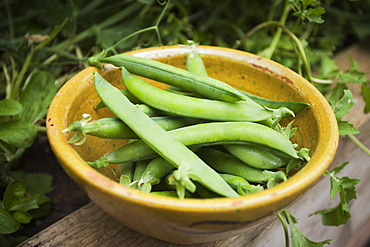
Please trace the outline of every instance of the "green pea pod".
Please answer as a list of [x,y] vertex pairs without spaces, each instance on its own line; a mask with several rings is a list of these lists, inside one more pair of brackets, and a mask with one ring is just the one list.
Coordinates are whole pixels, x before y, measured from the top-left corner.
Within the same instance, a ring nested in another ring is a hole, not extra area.
[[[108,82],[98,73],[94,71],[94,83],[97,93],[106,106],[119,118],[124,122],[152,149],[178,169],[174,173],[174,177],[183,188],[192,192],[196,189],[191,180],[197,181],[211,190],[226,197],[235,197],[239,196],[217,173],[201,160],[198,156],[156,123],[148,116],[138,109],[116,88]],[[180,198],[183,198],[184,193],[179,193]],[[94,164],[89,162],[89,164]]]
[[196,189],[195,193],[201,197],[202,198],[220,198],[220,195],[219,195],[208,189],[200,184],[196,183]]
[[141,191],[147,192],[151,192],[152,186],[159,183],[161,179],[174,169],[174,166],[163,158],[164,157],[159,156],[150,161],[143,172],[138,182],[138,186]]
[[272,184],[271,180],[272,181],[277,182],[285,181],[287,179],[285,173],[281,171],[276,171],[276,172],[259,169],[249,166],[232,155],[228,154],[216,149],[208,147],[200,149],[197,153],[206,163],[220,173],[224,173],[242,177],[249,182],[258,183],[268,183]]
[[[133,95],[126,89],[120,89],[121,93],[125,95],[131,102],[136,104],[143,103]],[[105,105],[101,100],[94,108],[94,109],[98,109],[104,107],[105,107]]]
[[121,166],[121,171],[119,181],[120,184],[128,186],[132,183],[133,179],[134,167],[135,167],[133,162],[126,162],[128,163],[123,163]]
[[223,146],[233,155],[247,164],[256,168],[261,169],[274,169],[286,166],[292,158],[288,156],[271,149],[264,148],[260,146],[245,144],[242,145],[238,144],[228,144]]
[[175,197],[176,199],[177,195],[177,192],[173,190],[174,191],[158,191],[150,192],[151,194],[163,196],[170,197]]
[[249,93],[244,91],[240,91],[240,92],[259,104],[260,105],[264,107],[275,109],[282,108],[280,107],[285,107],[289,109],[294,112],[295,116],[296,115],[306,108],[310,106],[308,103],[302,102],[279,101],[276,101],[272,100]]
[[168,84],[188,90],[211,99],[214,99],[229,102],[234,102],[246,99],[245,95],[241,93],[236,89],[225,83],[216,79],[205,76],[201,76],[195,75],[183,69],[179,68],[160,62],[149,59],[123,54],[120,54],[100,59],[100,62],[113,64],[118,67],[124,67],[131,73]]
[[222,121],[260,121],[272,117],[272,112],[268,110],[255,107],[240,103],[232,103],[186,96],[169,92],[165,90],[157,88],[147,83],[143,80],[129,73],[126,69],[122,67],[122,75],[123,83],[130,92],[145,103],[155,108],[169,113],[188,117],[211,120]]
[[141,160],[136,162],[135,161],[135,165],[134,169],[132,182],[133,183],[129,184],[129,188],[130,187],[138,189],[138,182],[142,175],[146,167],[150,161],[151,160]]
[[190,50],[191,49],[188,55],[186,62],[186,70],[193,74],[203,76],[208,76],[208,74],[206,70],[206,68],[202,59],[199,53],[196,48],[196,45],[194,44],[190,46]]
[[[176,191],[174,190],[169,190],[167,191],[156,191],[150,192],[151,194],[164,196],[177,198],[178,196]],[[185,194],[185,198],[195,198],[194,194],[187,192]]]
[[[212,122],[210,123],[204,123],[188,126],[174,130],[168,132],[177,140],[187,146],[192,148],[196,147],[223,144],[235,144],[252,143],[256,145],[261,145],[261,147],[266,147],[277,150],[293,158],[298,159],[297,151],[293,148],[293,144],[284,136],[278,132],[262,124],[246,122]],[[96,167],[101,167],[106,166],[110,163],[120,163],[152,158],[158,154],[141,140],[136,141],[123,146],[112,152],[108,153],[99,159],[95,161],[90,162],[90,164]]]
[[[94,121],[90,121],[92,116],[85,114],[83,119],[79,121],[76,121],[70,124],[66,129],[69,133],[75,133],[75,135],[70,139],[68,143],[74,143],[77,145],[83,144],[87,134],[101,138],[114,139],[134,139],[138,138],[135,132],[130,129],[127,125],[118,118],[102,118]],[[153,121],[154,121],[165,130],[171,130],[189,125],[194,124],[200,121],[200,120],[192,118],[188,118],[177,116],[163,116],[161,117],[152,117]]]
[[253,185],[249,184],[249,182],[243,178],[242,177],[229,174],[220,174],[220,175],[233,189],[237,191],[239,195],[246,195],[255,193],[264,190],[263,186],[259,185]]

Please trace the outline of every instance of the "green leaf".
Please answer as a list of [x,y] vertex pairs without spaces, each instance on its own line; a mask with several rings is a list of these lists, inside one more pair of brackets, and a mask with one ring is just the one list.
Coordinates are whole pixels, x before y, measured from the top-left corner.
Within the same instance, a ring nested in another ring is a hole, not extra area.
[[307,21],[312,22],[318,23],[320,24],[324,22],[324,21],[321,16],[326,12],[324,8],[319,6],[320,5],[320,1],[312,0],[300,0],[302,1],[294,0],[289,0],[290,3],[293,8],[294,12],[293,14],[294,16],[298,16],[303,20],[309,20]]
[[358,64],[352,57],[351,59],[351,64],[352,64],[351,68],[339,74],[338,76],[341,80],[342,82],[347,83],[365,83],[367,80],[366,75],[367,74],[358,70]]
[[32,217],[32,219],[36,219],[44,217],[48,215],[50,215],[49,214],[51,210],[51,204],[49,198],[45,196],[48,200],[47,202],[43,203],[40,202],[39,208],[30,210],[26,213],[29,213]]
[[37,130],[34,125],[28,122],[16,121],[8,121],[10,122],[0,123],[0,140],[1,140],[13,146],[22,148],[26,148],[31,146],[37,136]]
[[366,105],[365,106],[364,113],[366,113],[370,112],[370,87],[367,83],[363,83],[361,89],[362,89],[363,97],[364,100]]
[[15,170],[17,171],[12,171],[11,176],[15,179],[19,180],[23,182],[26,188],[27,193],[34,194],[46,194],[50,192],[54,189],[52,186],[52,182],[53,178],[52,176],[46,173],[28,173],[22,170]]
[[340,201],[337,207],[320,210],[311,215],[320,214],[322,217],[322,224],[328,226],[338,226],[346,223],[351,216],[348,204],[352,199],[356,199],[356,194],[355,185],[361,182],[359,179],[352,179],[348,177],[343,177],[341,178],[336,175],[346,167],[350,163],[346,162],[341,165],[335,168],[330,171],[326,171],[326,175],[330,175],[330,181],[331,185],[330,194],[330,198],[333,199],[339,194]]
[[27,224],[31,222],[32,218],[32,216],[26,212],[22,211],[17,211],[12,214],[12,215],[16,220],[23,224]]
[[[344,89],[342,98],[341,98],[337,101],[333,107],[333,110],[336,117],[338,123],[339,133],[340,135],[351,134],[355,134],[360,133],[358,132],[360,131],[347,121],[341,120],[345,115],[349,113],[354,103],[352,99],[352,94],[350,90],[345,90]],[[335,103],[331,100],[331,104]]]
[[343,211],[342,209],[342,205],[340,204],[334,208],[330,208],[317,211],[315,214],[320,214],[322,218],[322,224],[326,226],[337,226],[346,224],[346,223],[351,217],[351,215],[349,211]]
[[26,212],[30,210],[39,208],[39,204],[45,203],[45,197],[44,197],[40,194],[34,194],[36,195],[32,195],[25,197],[24,197],[16,202],[17,203],[10,208],[9,207],[9,211],[22,211]]
[[26,191],[25,192],[25,187],[23,183],[21,181],[17,180],[12,180],[14,181],[10,182],[5,191],[3,199],[4,209],[8,211],[21,200],[24,196]]
[[0,116],[9,116],[16,115],[21,112],[22,108],[22,105],[17,101],[10,99],[2,99],[4,100],[0,100]]
[[304,7],[305,8],[309,7],[311,5],[316,5],[320,4],[320,1],[316,0],[301,0],[302,3]]
[[332,241],[332,239],[326,240],[320,242],[316,242],[309,239],[301,232],[299,230],[295,225],[296,222],[297,224],[297,219],[293,216],[291,214],[289,210],[284,208],[283,213],[285,217],[286,218],[290,228],[292,242],[292,246],[297,247],[321,247],[325,245],[323,244],[330,244]]
[[352,99],[352,92],[349,90],[344,90],[344,94],[342,98],[336,103],[333,109],[334,112],[337,119],[338,120],[342,119],[344,116],[350,112],[350,110],[354,103]]
[[50,72],[46,71],[34,71],[30,76],[21,92],[19,100],[23,107],[23,109],[20,115],[20,119],[24,121],[33,123],[40,119],[44,117],[51,102],[57,91],[55,84],[55,78]]
[[321,16],[322,15],[326,12],[324,8],[322,7],[317,7],[315,8],[311,8],[305,11],[304,12],[304,17],[311,22],[314,22],[320,24],[324,22],[324,18],[323,20]]
[[347,121],[344,121],[340,120],[339,122],[338,120],[339,135],[347,135],[352,134],[352,135],[360,133],[360,131],[352,124]]
[[21,224],[19,221],[18,221],[3,208],[0,205],[0,234],[10,234],[15,232],[20,228]]
[[320,54],[321,63],[320,70],[320,78],[326,79],[330,79],[335,78],[337,77],[340,71],[334,59],[331,58],[333,57],[328,57],[330,56]]

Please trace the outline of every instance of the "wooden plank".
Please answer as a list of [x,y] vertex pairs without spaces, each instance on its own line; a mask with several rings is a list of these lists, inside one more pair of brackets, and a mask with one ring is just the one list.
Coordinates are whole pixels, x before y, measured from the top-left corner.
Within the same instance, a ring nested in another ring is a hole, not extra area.
[[[370,208],[368,204],[370,197],[368,190],[370,183],[370,157],[362,151],[351,141],[342,139],[336,156],[331,167],[335,167],[347,161],[351,162],[339,175],[363,180],[356,188],[358,198],[350,203],[350,209],[352,213],[352,217],[346,225],[335,227],[328,227],[322,226],[320,216],[308,216],[318,210],[336,206],[339,200],[329,200],[329,191],[330,185],[328,177],[324,177],[297,201],[289,207],[293,215],[300,220],[297,226],[302,232],[312,240],[319,241],[330,239],[335,239],[331,246],[342,247],[364,247],[370,235]],[[153,238],[143,235],[124,226],[98,208],[94,203],[90,203],[19,245],[20,247],[33,246],[142,246],[163,246],[174,247],[179,245],[169,244]],[[247,243],[248,236],[239,235],[225,240],[205,244],[191,245],[202,247],[247,246],[245,247],[268,246],[284,247],[285,243],[283,231],[280,221],[276,220],[255,238]],[[357,127],[361,129],[361,133],[356,137],[370,148],[370,114],[363,114],[364,103],[361,99],[360,85],[350,85],[355,97],[355,105],[351,113],[347,118]],[[359,62],[361,71],[370,72],[370,64],[366,62],[370,60],[370,51],[368,47],[359,45],[351,47],[337,56],[337,62],[342,70],[349,68],[348,58],[349,54]]]

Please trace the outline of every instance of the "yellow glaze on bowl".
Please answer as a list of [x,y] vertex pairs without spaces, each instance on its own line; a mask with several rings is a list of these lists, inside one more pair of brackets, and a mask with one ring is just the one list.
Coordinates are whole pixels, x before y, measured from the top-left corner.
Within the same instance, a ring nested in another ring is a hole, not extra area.
[[[89,166],[86,161],[94,160],[124,144],[124,141],[99,139],[95,137],[88,137],[86,143],[80,146],[67,144],[68,135],[61,131],[74,121],[80,120],[83,113],[89,113],[96,119],[113,115],[105,108],[97,110],[92,109],[100,101],[93,86],[93,71],[99,71],[109,82],[122,87],[120,72],[113,68],[102,71],[94,67],[86,68],[71,79],[60,89],[50,106],[47,117],[47,134],[53,151],[64,169],[87,193],[91,200],[106,212],[127,226],[141,233],[172,243],[198,243],[214,241],[231,237],[240,234],[248,234],[251,240],[270,222],[274,219],[274,212],[284,208],[298,198],[320,178],[333,159],[338,145],[338,132],[336,119],[327,101],[309,82],[291,70],[270,60],[248,53],[231,49],[199,45],[198,50],[202,55],[210,77],[217,78],[239,89],[274,100],[289,101],[305,101],[311,106],[296,117],[295,124],[300,126],[293,141],[300,145],[311,149],[311,160],[306,166],[287,181],[273,188],[250,195],[234,198],[206,199],[188,199],[182,200],[144,193],[121,185]],[[180,46],[166,46],[138,50],[126,53],[133,55],[157,60],[180,67],[185,68],[187,48]],[[150,81],[158,86],[163,87],[165,85]]]

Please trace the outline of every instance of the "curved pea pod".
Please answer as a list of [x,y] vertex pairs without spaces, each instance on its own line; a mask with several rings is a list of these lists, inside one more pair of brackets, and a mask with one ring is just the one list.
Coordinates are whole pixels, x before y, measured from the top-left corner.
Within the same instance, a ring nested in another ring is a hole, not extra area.
[[[285,136],[270,128],[261,124],[248,122],[213,122],[209,123],[202,123],[181,128],[169,131],[169,132],[174,138],[190,148],[194,148],[202,146],[206,146],[222,144],[232,144],[251,143],[275,149],[293,158],[298,158],[297,153],[292,144]],[[149,159],[157,156],[157,153],[142,140],[139,140],[123,146],[112,152],[108,153],[99,159],[95,161],[90,162],[91,165],[98,167],[106,166],[110,163],[120,163],[145,159]]]
[[267,183],[267,187],[270,188],[277,184],[287,180],[285,173],[281,171],[271,171],[259,169],[249,166],[232,155],[228,154],[216,149],[209,147],[201,148],[197,153],[206,163],[220,173],[224,173],[242,177],[249,182],[258,183]]
[[129,73],[126,69],[122,67],[122,76],[123,82],[127,89],[134,95],[146,104],[147,104],[157,109],[173,114],[189,117],[209,120],[224,121],[261,121],[269,118],[274,114],[270,111],[265,109],[255,107],[240,103],[233,103],[199,98],[182,95],[154,87],[143,80]]
[[249,184],[249,182],[243,178],[242,177],[229,174],[220,174],[220,175],[233,189],[237,191],[239,195],[246,195],[255,193],[264,190],[263,186],[259,185],[253,185]]
[[134,168],[132,181],[129,185],[129,187],[138,189],[138,182],[142,175],[142,174],[150,161],[151,160],[141,160],[133,163],[135,163],[135,164]]
[[128,163],[123,163],[121,166],[121,171],[119,179],[119,183],[123,185],[129,186],[132,182],[133,181],[134,167],[134,162],[126,162]]
[[286,166],[292,158],[288,156],[271,149],[264,148],[260,146],[253,145],[247,144],[227,144],[223,146],[233,155],[245,163],[253,167],[260,169],[274,169]]
[[[192,192],[196,189],[191,180],[197,181],[211,190],[226,197],[235,197],[239,196],[217,173],[201,160],[198,156],[156,123],[148,116],[138,109],[116,88],[108,82],[98,73],[94,71],[94,83],[97,93],[106,106],[119,118],[129,126],[138,136],[143,141],[153,150],[177,168],[173,174],[177,182],[176,186],[178,190],[178,194],[181,199],[185,197],[185,189]],[[98,170],[103,163],[87,162]]]
[[226,83],[216,79],[204,76],[195,75],[183,69],[179,68],[160,62],[148,59],[125,54],[120,54],[100,59],[100,62],[113,64],[118,67],[124,67],[131,73],[174,86],[188,90],[211,99],[214,99],[229,102],[234,102],[244,100],[245,96],[236,89]]
[[304,102],[300,102],[280,101],[276,101],[272,100],[249,93],[244,91],[239,91],[260,105],[264,107],[275,109],[282,108],[280,107],[285,107],[289,109],[294,112],[295,116],[296,115],[306,108],[310,106],[308,103]]
[[[75,143],[75,145],[79,145],[83,144],[87,134],[101,138],[112,139],[137,139],[138,137],[136,133],[121,120],[118,118],[102,118],[97,120],[91,121],[91,116],[85,113],[82,120],[71,123],[66,129],[69,133],[75,133],[75,135],[70,139],[68,143]],[[171,130],[189,125],[194,124],[200,121],[200,120],[192,118],[188,118],[179,116],[162,116],[158,117],[152,117],[153,121],[166,130]]]
[[142,191],[150,193],[152,189],[152,185],[158,184],[162,178],[175,168],[173,165],[160,156],[159,156],[150,161],[143,172],[138,182],[138,188]]

